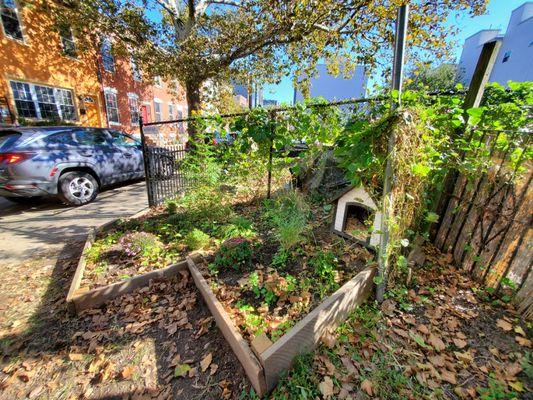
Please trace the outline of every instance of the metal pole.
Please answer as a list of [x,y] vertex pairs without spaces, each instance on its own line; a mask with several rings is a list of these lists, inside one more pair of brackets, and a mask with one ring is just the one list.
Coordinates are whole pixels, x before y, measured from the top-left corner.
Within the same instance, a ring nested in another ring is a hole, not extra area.
[[152,193],[150,186],[150,181],[149,164],[146,140],[144,133],[143,126],[143,119],[141,114],[139,117],[139,125],[141,140],[141,144],[143,156],[143,160],[145,175],[145,180],[147,192],[148,202],[149,206],[151,207],[155,205]]
[[268,164],[267,193],[267,199],[271,199],[271,187],[272,173],[273,151],[274,128],[273,121],[272,121],[275,116],[273,111],[270,115],[270,134],[269,155]]
[[[380,241],[378,256],[378,266],[377,279],[376,298],[379,302],[383,301],[385,291],[387,282],[389,257],[389,250],[390,232],[389,219],[392,214],[393,195],[392,190],[395,137],[394,131],[391,130],[388,143],[388,152],[385,172],[382,205],[382,213]],[[406,40],[408,21],[408,5],[403,5],[398,10],[396,26],[396,33],[394,53],[394,59],[392,75],[392,90],[398,91],[398,98],[392,103],[392,111],[401,105],[401,95],[403,79],[404,53],[406,44]]]

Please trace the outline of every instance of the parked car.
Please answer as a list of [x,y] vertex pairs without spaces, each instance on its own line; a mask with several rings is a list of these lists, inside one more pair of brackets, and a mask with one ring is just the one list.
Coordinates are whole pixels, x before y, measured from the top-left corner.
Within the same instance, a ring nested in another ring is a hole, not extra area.
[[68,205],[77,206],[85,204],[94,200],[102,187],[113,184],[143,177],[144,173],[142,150],[140,142],[129,135],[112,129],[77,127],[15,127],[0,130],[0,195],[16,202],[25,202],[33,198],[47,196],[57,196]]

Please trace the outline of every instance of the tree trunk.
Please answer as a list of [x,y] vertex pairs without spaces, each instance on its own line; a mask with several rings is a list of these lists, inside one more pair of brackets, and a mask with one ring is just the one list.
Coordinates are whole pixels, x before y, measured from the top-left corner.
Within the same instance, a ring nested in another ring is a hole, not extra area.
[[[185,83],[186,93],[186,98],[188,106],[188,117],[192,117],[198,114],[201,110],[201,82],[194,81],[190,81]],[[196,124],[189,122],[188,125],[188,132],[190,140],[194,141],[196,134]]]

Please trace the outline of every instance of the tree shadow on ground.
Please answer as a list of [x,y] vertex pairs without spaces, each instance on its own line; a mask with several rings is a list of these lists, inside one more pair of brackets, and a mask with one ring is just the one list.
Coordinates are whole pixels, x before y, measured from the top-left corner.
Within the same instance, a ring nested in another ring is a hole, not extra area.
[[[58,257],[40,302],[23,330],[11,329],[0,338],[1,351],[0,398],[102,399],[147,398],[161,399],[178,398],[219,399],[224,386],[228,385],[233,394],[228,398],[238,398],[241,391],[248,391],[249,385],[240,364],[213,322],[208,310],[187,272],[169,280],[153,282],[149,286],[114,300],[98,309],[88,310],[78,315],[69,313],[65,299],[81,250],[80,246],[65,245]],[[180,364],[187,364],[193,370],[184,377],[174,377],[175,367]],[[203,372],[199,362],[209,353],[213,354],[211,366]]]

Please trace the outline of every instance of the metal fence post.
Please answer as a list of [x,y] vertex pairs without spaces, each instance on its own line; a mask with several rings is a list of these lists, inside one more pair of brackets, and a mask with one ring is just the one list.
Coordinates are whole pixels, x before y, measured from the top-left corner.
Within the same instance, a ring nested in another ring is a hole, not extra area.
[[149,206],[151,207],[155,205],[154,202],[150,184],[150,172],[146,140],[143,127],[143,119],[141,114],[139,117],[139,125],[141,141],[143,157],[144,168],[145,174],[145,180],[147,192],[148,202]]
[[[392,131],[389,138],[387,160],[385,172],[382,202],[382,217],[380,233],[380,242],[378,254],[378,271],[376,276],[378,280],[376,291],[376,298],[379,302],[383,301],[388,273],[390,232],[389,219],[392,213],[391,209],[393,201],[392,194],[393,164],[395,141],[395,133]],[[403,5],[398,10],[394,55],[394,61],[392,79],[392,90],[398,90],[398,101],[393,103],[393,110],[401,104],[401,97],[404,56],[406,41],[408,21],[408,5]]]

